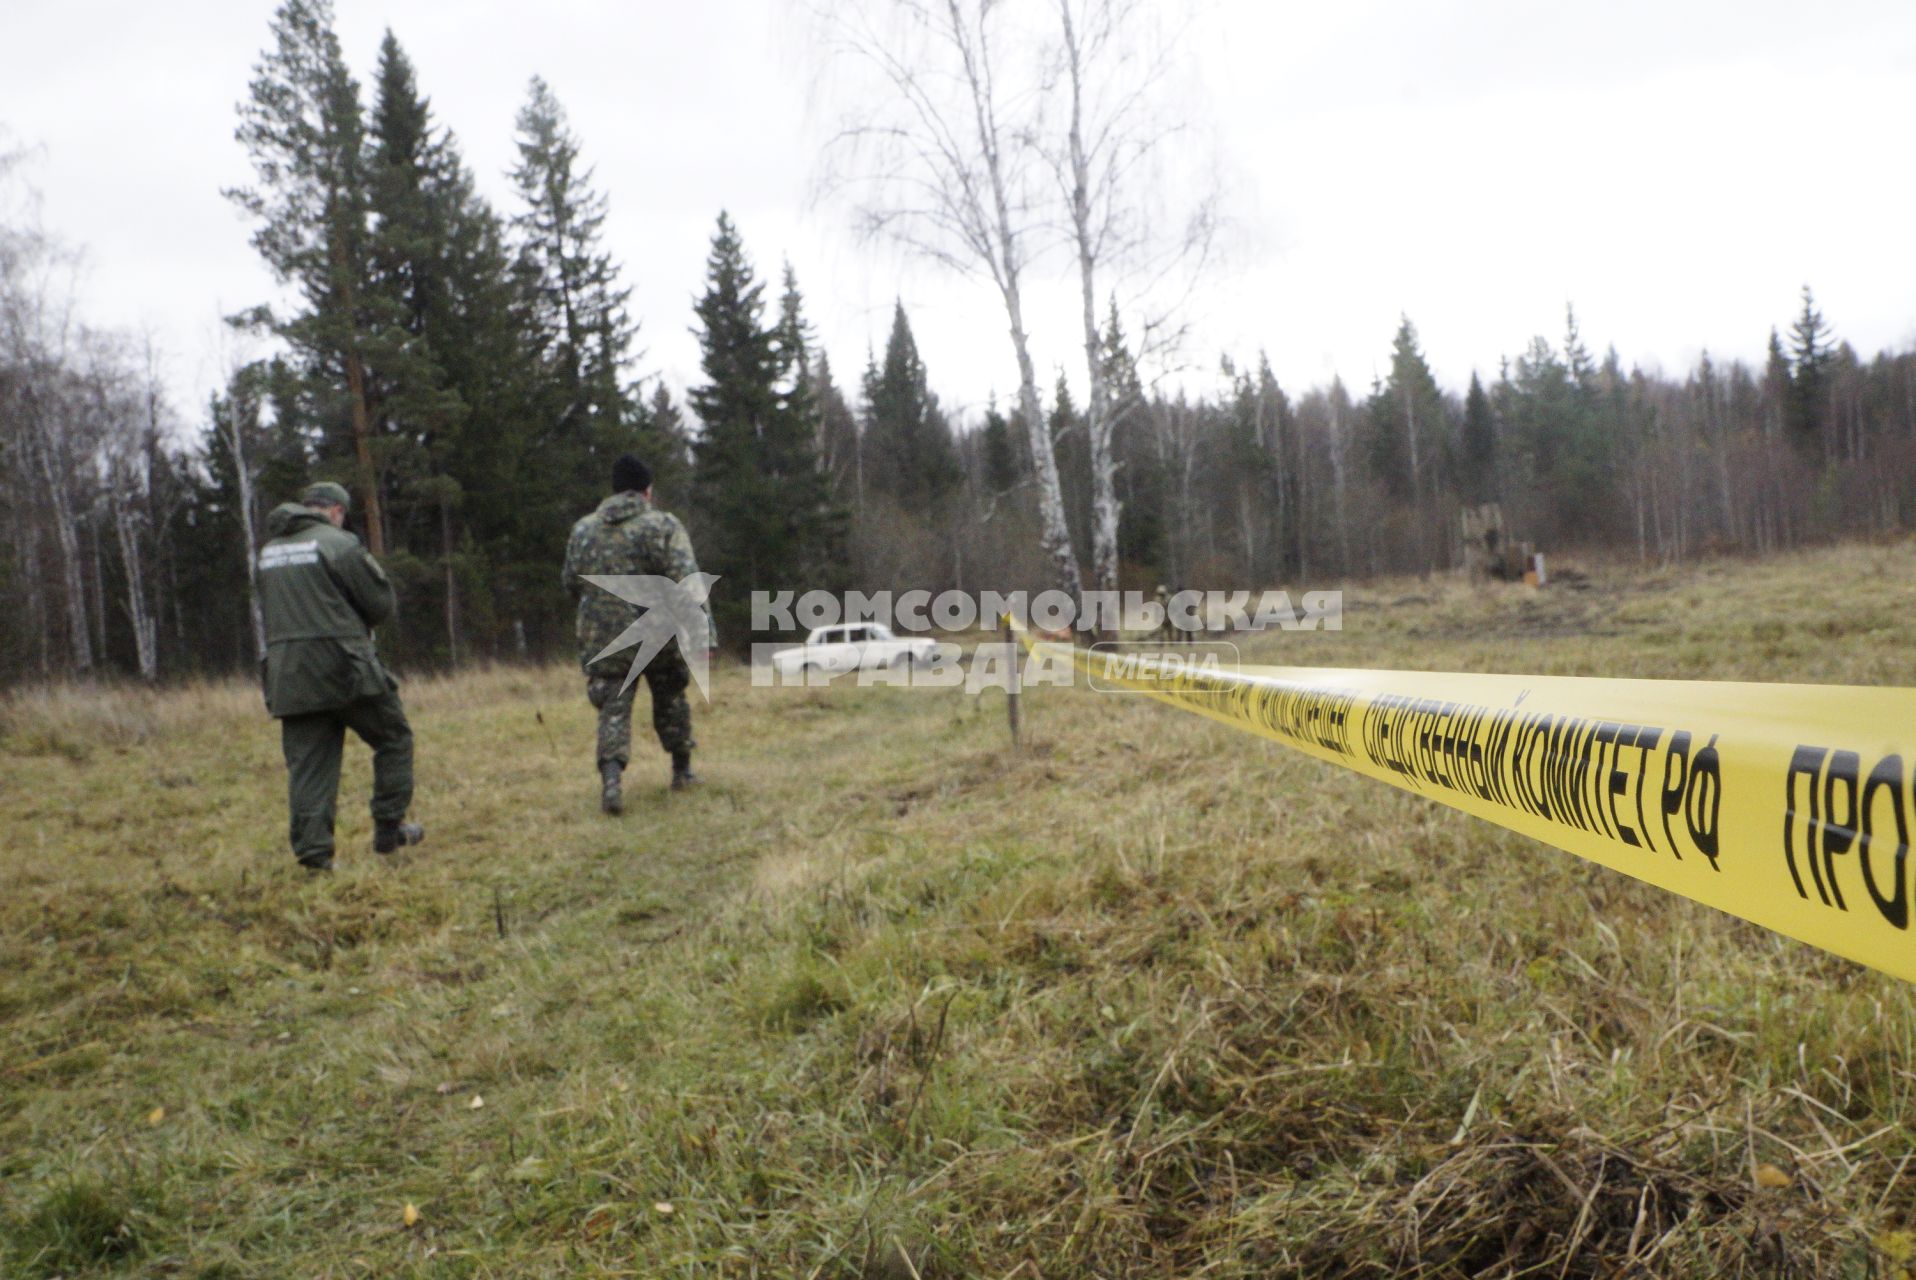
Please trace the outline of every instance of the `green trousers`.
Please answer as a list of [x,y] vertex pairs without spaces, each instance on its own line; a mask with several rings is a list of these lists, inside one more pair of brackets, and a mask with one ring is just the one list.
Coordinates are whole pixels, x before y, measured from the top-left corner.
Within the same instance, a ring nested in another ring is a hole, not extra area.
[[289,781],[290,843],[300,862],[323,861],[331,856],[344,735],[349,728],[373,750],[374,783],[371,812],[375,822],[397,822],[406,816],[413,792],[413,735],[397,692],[389,692],[379,697],[362,700],[337,709],[282,718],[282,740]]

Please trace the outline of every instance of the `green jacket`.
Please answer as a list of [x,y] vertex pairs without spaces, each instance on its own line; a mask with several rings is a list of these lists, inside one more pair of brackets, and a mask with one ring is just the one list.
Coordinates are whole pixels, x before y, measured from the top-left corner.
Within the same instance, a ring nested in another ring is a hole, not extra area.
[[384,572],[354,534],[335,528],[321,512],[289,502],[274,509],[266,521],[269,540],[259,552],[257,583],[267,642],[261,677],[268,711],[277,718],[337,709],[398,687],[376,655],[371,629],[391,616],[394,606],[393,590]]
[[[631,661],[630,654],[616,655],[601,662],[602,671],[594,671],[589,660],[611,643],[639,616],[642,610],[582,579],[587,575],[622,576],[655,575],[679,581],[699,572],[688,533],[675,515],[660,511],[638,493],[624,492],[607,497],[593,513],[576,521],[567,544],[562,585],[577,601],[577,628],[581,665],[592,675],[624,674]],[[708,600],[705,609],[708,647],[716,649],[718,636]]]

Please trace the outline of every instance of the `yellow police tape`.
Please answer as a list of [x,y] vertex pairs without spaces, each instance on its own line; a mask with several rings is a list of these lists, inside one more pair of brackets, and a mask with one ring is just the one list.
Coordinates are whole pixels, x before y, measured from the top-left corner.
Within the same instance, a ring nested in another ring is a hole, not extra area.
[[1178,647],[1090,649],[1043,641],[1019,631],[1029,647],[1069,658],[1098,685],[1135,690],[1376,778],[1821,948],[1908,980],[1916,980],[1916,941],[1911,932],[1910,833],[1916,822],[1916,689],[1247,666],[1200,662]]

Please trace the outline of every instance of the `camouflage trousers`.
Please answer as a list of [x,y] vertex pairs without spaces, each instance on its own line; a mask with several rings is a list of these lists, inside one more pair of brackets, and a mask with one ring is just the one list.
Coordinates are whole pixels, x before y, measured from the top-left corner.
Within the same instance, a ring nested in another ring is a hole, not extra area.
[[[686,693],[691,677],[684,658],[675,645],[669,645],[652,657],[641,676],[650,689],[653,726],[662,748],[669,753],[688,752],[697,746],[692,736],[691,713]],[[598,762],[615,761],[624,766],[630,759],[632,709],[639,682],[635,681],[621,691],[627,672],[622,669],[615,675],[588,675],[587,698],[598,711],[597,754]]]

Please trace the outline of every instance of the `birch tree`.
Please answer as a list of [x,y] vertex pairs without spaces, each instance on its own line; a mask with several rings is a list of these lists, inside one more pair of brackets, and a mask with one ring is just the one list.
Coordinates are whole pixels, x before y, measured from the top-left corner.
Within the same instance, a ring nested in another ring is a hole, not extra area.
[[1068,527],[1057,461],[1039,397],[1027,318],[1027,275],[1042,227],[1038,165],[1029,143],[1036,126],[1037,86],[1013,66],[1000,0],[894,0],[889,4],[832,4],[818,10],[840,70],[847,64],[876,78],[873,86],[856,74],[844,86],[858,101],[833,144],[833,185],[851,193],[867,236],[888,239],[942,267],[991,281],[1004,310],[1018,377],[1020,415],[1027,431],[1040,518],[1040,539],[1058,589],[1081,596],[1084,581]]
[[35,228],[6,229],[0,240],[0,365],[7,367],[9,390],[6,418],[17,469],[25,483],[37,488],[53,527],[65,615],[70,670],[80,675],[92,672],[96,653],[88,610],[89,591],[81,523],[86,513],[84,455],[75,431],[77,390],[68,365],[76,332],[71,307],[73,293],[67,281],[76,261]]
[[[1153,22],[1157,9],[1138,0],[1051,0],[1056,21],[1054,82],[1045,95],[1063,106],[1039,136],[1063,206],[1078,279],[1082,344],[1089,387],[1085,421],[1091,488],[1092,584],[1101,591],[1117,590],[1120,505],[1116,490],[1115,429],[1131,406],[1114,395],[1096,310],[1101,289],[1110,289],[1113,323],[1119,308],[1115,287],[1125,283],[1135,305],[1179,276],[1195,279],[1209,255],[1215,224],[1215,196],[1207,186],[1165,182],[1163,154],[1185,127],[1165,91],[1176,43],[1161,40]],[[1170,338],[1175,302],[1146,318],[1140,337],[1144,354]],[[1162,208],[1159,193],[1170,188],[1197,193],[1180,213]]]
[[148,552],[153,524],[151,517],[153,459],[160,435],[160,403],[157,382],[150,365],[143,385],[133,385],[129,370],[110,349],[93,353],[88,392],[99,422],[103,487],[98,501],[111,521],[121,561],[125,612],[134,641],[136,666],[141,679],[151,685],[159,676],[157,620],[147,585]]
[[248,596],[248,611],[256,658],[266,656],[266,637],[257,588],[258,533],[259,527],[257,485],[260,466],[253,445],[259,434],[260,366],[228,358],[226,393],[213,398],[211,406],[213,436],[230,461],[238,504],[236,520],[239,526]]

